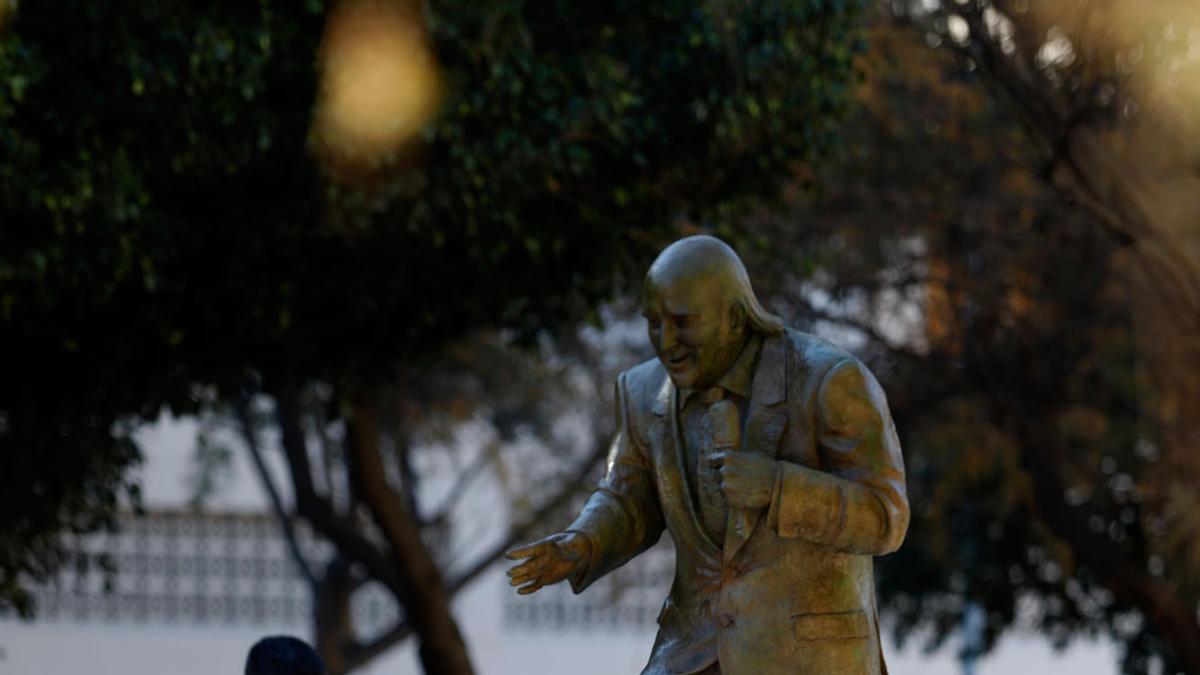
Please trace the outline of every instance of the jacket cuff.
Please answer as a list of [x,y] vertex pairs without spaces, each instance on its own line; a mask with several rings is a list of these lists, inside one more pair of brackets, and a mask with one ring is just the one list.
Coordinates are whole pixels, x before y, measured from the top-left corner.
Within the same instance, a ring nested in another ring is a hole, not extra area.
[[582,565],[578,566],[575,571],[568,579],[574,593],[579,595],[595,578],[595,544],[591,536],[582,530],[574,529],[569,529],[564,532],[577,535],[585,542],[586,546],[585,558]]
[[780,462],[777,472],[777,494],[773,499],[769,521],[773,523],[780,537],[801,538],[818,543],[833,545],[838,540],[846,526],[846,498],[841,481],[835,477],[795,464]]

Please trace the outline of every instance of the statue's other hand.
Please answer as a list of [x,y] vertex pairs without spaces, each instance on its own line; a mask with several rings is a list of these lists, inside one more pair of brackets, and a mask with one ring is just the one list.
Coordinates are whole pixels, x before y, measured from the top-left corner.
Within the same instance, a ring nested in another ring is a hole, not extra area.
[[511,560],[524,560],[519,564],[515,565],[507,571],[511,586],[521,586],[517,592],[522,595],[533,593],[544,586],[556,583],[570,577],[587,562],[589,544],[585,536],[572,532],[560,532],[506,551],[505,556]]
[[754,452],[724,451],[709,456],[709,465],[719,469],[722,493],[731,507],[742,509],[753,509],[767,506],[770,502],[774,485],[774,478],[776,467],[775,461],[763,454]]

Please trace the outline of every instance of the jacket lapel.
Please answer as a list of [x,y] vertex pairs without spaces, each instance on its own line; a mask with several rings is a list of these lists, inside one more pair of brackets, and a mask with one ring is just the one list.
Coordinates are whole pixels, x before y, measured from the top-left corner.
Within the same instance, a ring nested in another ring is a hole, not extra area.
[[705,554],[715,559],[719,552],[717,545],[702,528],[695,507],[690,482],[686,475],[686,463],[682,451],[683,447],[678,420],[677,401],[678,391],[668,376],[664,376],[664,381],[655,400],[653,411],[656,416],[653,437],[658,439],[664,465],[674,469],[660,472],[660,503],[665,515],[670,510],[683,509],[683,521],[687,524],[693,539],[704,550]]
[[[787,341],[785,336],[776,336],[764,340],[754,375],[750,400],[742,438],[742,452],[760,452],[772,458],[777,456],[779,441],[787,422],[787,406],[781,404],[786,401],[787,387]],[[736,509],[730,508],[727,520],[725,540],[722,552],[724,562],[729,562],[750,537],[763,509]]]

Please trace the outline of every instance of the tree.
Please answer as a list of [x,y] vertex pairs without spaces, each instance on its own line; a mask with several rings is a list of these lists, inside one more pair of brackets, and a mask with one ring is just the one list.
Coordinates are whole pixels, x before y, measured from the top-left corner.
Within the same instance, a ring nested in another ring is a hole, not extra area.
[[[791,216],[751,220],[745,233],[771,243],[771,254],[762,257],[778,310],[854,344],[885,382],[906,452],[914,519],[904,548],[881,561],[880,592],[901,638],[919,627],[932,628],[936,644],[958,628],[971,605],[985,612],[985,651],[1007,630],[1028,620],[1059,646],[1080,635],[1106,634],[1124,647],[1123,667],[1128,673],[1200,671],[1194,526],[1194,488],[1195,388],[1194,240],[1185,225],[1195,200],[1173,201],[1196,183],[1186,126],[1153,98],[1157,67],[1171,67],[1175,46],[1142,44],[1144,62],[1129,57],[1138,44],[1102,42],[1082,28],[1121,3],[1030,3],[1028,12],[999,2],[886,8],[873,20],[856,114],[846,130],[847,152],[812,177],[824,192],[796,199]],[[1056,12],[1085,5],[1091,16]],[[1174,62],[1180,78],[1195,62]],[[1184,16],[1176,15],[1175,29],[1186,35]]]
[[[312,592],[317,642],[333,673],[349,671],[420,630],[419,602],[444,602],[490,567],[504,551],[530,535],[541,523],[575,506],[587,480],[594,478],[612,431],[610,385],[616,373],[600,364],[624,350],[610,340],[582,339],[573,332],[555,345],[546,340],[532,353],[491,334],[457,342],[435,361],[410,366],[404,377],[352,409],[356,419],[348,419],[338,393],[330,386],[308,386],[291,400],[280,400],[274,411],[247,396],[236,402],[232,411],[276,511],[292,556]],[[366,634],[353,622],[350,606],[356,592],[371,583],[380,584],[402,597],[402,618],[377,635]],[[262,444],[260,430],[279,427],[290,480],[286,490],[275,484],[263,455],[275,449]],[[293,511],[286,494],[295,495],[295,511],[335,547],[324,561],[305,551],[292,527]],[[427,568],[403,573],[437,575],[410,582],[397,580],[393,568],[420,564]],[[414,598],[406,589],[409,583],[420,583],[427,598]],[[472,493],[490,487],[492,491],[472,500]],[[394,475],[396,484],[379,484]],[[444,592],[432,594],[444,582]]]
[[[379,430],[397,421],[384,390],[411,382],[412,368],[471,331],[505,328],[524,340],[577,321],[628,277],[628,270],[681,219],[705,223],[775,194],[789,171],[819,159],[830,145],[854,56],[857,3],[787,0],[765,3],[608,3],[447,2],[428,5],[344,0],[337,12],[365,12],[430,48],[446,84],[439,114],[420,133],[384,153],[367,153],[322,134],[313,103],[333,86],[319,77],[337,66],[323,3],[217,2],[202,10],[169,0],[98,5],[64,0],[21,6],[0,41],[0,345],[6,377],[0,396],[0,442],[5,460],[0,596],[29,612],[23,585],[48,576],[67,555],[59,535],[112,524],[126,468],[138,458],[129,431],[165,407],[183,415],[222,400],[241,410],[253,439],[251,395],[260,391],[273,400],[303,518],[345,556],[323,578],[343,590],[361,582],[356,570],[385,585],[404,607],[428,672],[463,673],[472,670],[448,607],[446,584],[405,496],[404,476],[384,478],[393,454]],[[343,424],[355,500],[351,513],[339,512],[310,473],[302,409],[314,386],[330,387],[325,422]],[[370,653],[344,634],[326,653],[337,659]],[[400,403],[420,402],[421,391],[401,391]]]

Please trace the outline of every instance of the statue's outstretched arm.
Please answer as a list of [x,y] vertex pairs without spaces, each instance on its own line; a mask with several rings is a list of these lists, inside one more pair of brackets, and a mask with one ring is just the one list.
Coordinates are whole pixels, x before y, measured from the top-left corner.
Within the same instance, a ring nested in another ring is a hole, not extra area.
[[577,594],[601,576],[618,567],[657,541],[664,527],[654,483],[653,467],[631,430],[623,375],[618,378],[616,396],[618,430],[608,454],[605,475],[573,523],[564,531],[509,551],[509,559],[526,559],[523,563],[509,570],[512,585],[523,585],[519,593],[531,593],[545,585],[568,579]]

